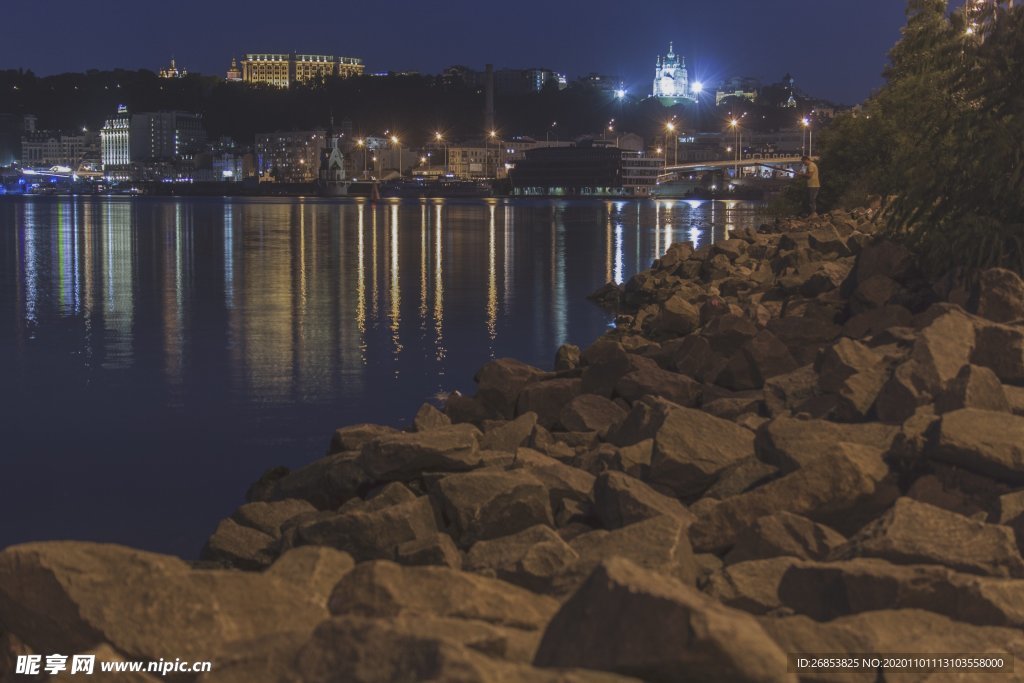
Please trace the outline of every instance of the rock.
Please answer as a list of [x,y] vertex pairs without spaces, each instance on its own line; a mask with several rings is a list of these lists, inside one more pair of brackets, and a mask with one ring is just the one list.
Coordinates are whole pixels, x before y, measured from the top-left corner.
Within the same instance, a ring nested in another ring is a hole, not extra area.
[[1024,387],[1017,387],[1003,384],[1002,387],[1004,395],[1007,400],[1012,413],[1019,416],[1024,416]]
[[856,339],[864,339],[878,334],[893,327],[910,325],[912,318],[910,311],[901,305],[887,305],[862,312],[850,317],[842,327],[842,335]]
[[959,573],[935,565],[896,565],[880,559],[861,558],[844,562],[822,563],[807,562],[794,564],[785,573],[778,587],[777,596],[785,606],[820,621],[827,621],[850,614],[887,609],[924,609],[966,623],[1024,629],[1024,581],[973,576]]
[[855,424],[836,423],[824,420],[803,420],[780,416],[764,424],[757,432],[755,442],[755,453],[760,460],[775,467],[786,473],[792,472],[826,455],[841,442],[861,444],[883,452],[888,451],[899,431],[898,427],[875,423]]
[[348,501],[337,510],[341,513],[356,511],[367,512],[375,512],[394,505],[415,501],[417,496],[409,488],[398,482],[392,482],[368,492],[365,499],[354,498]]
[[1024,319],[1024,282],[1015,272],[1000,268],[991,268],[982,272],[972,299],[971,311],[982,317],[995,322],[1008,323]]
[[826,256],[842,257],[849,256],[851,253],[843,237],[839,235],[835,227],[829,225],[824,227],[811,230],[808,235],[808,244],[810,248]]
[[998,378],[990,368],[973,365],[965,365],[956,376],[936,398],[935,411],[940,414],[963,408],[974,408],[983,410],[1010,413],[1010,407]]
[[890,510],[852,536],[834,555],[835,559],[849,559],[857,557],[875,557],[899,564],[939,564],[965,573],[1005,577],[1024,577],[1024,565],[1011,530],[1004,526],[987,524],[905,497],[897,500]]
[[[539,380],[547,374],[539,369],[517,360],[509,358],[503,358],[489,362],[482,367],[475,377],[478,386],[476,398],[485,408],[500,417],[511,419],[516,416],[517,401],[520,393],[529,384]],[[517,414],[526,412],[522,410]]]
[[460,569],[462,565],[462,556],[449,535],[442,533],[438,533],[434,535],[408,541],[397,546],[395,553],[395,559],[399,564],[410,566],[434,565],[448,567],[454,569]]
[[816,459],[792,473],[742,494],[725,499],[691,525],[690,536],[694,549],[700,552],[722,552],[733,546],[742,531],[760,517],[778,512],[788,511],[837,528],[859,521],[851,512],[856,510],[861,515],[870,514],[875,505],[866,505],[881,496],[884,502],[887,487],[883,486],[889,473],[880,451],[859,444],[839,443],[824,457]]
[[806,365],[791,372],[766,379],[763,391],[765,408],[770,416],[776,416],[796,412],[800,412],[800,408],[815,397],[818,393],[818,376],[814,369],[813,365]]
[[916,271],[913,257],[908,249],[890,240],[883,239],[867,244],[856,257],[854,267],[850,275],[849,281],[843,286],[851,291],[859,284],[876,275],[884,275],[902,281]]
[[852,313],[858,314],[875,309],[885,307],[898,298],[903,290],[899,282],[886,275],[878,274],[870,277],[863,281],[858,283],[849,298],[849,308]]
[[565,464],[553,458],[528,448],[519,448],[516,453],[517,465],[539,480],[548,491],[552,509],[556,510],[568,500],[589,503],[594,482],[594,475]]
[[571,431],[595,431],[602,438],[606,436],[609,430],[616,428],[625,418],[628,412],[609,399],[595,394],[582,394],[572,399],[561,411],[559,421],[565,428]]
[[675,517],[685,522],[695,519],[678,500],[659,493],[632,476],[619,472],[610,471],[602,473],[595,481],[594,488],[595,511],[602,524],[608,529],[618,529],[640,521],[663,515]]
[[396,547],[410,540],[434,537],[438,530],[431,505],[425,496],[412,501],[390,506],[377,510],[352,510],[299,524],[295,530],[295,545],[321,545],[339,549],[349,553],[358,561],[393,558]]
[[644,440],[654,438],[670,412],[679,406],[669,401],[651,396],[642,398],[633,404],[624,422],[615,430],[609,432],[607,439],[610,443],[620,447],[632,445]]
[[655,438],[650,474],[650,481],[666,487],[682,498],[696,497],[714,483],[720,472],[729,466],[753,454],[753,434],[731,422],[714,417],[698,410],[679,407],[669,411]]
[[618,469],[638,479],[646,479],[649,472],[653,449],[653,439],[645,439],[634,444],[618,448]]
[[883,422],[891,424],[899,424],[907,420],[922,406],[932,403],[933,397],[928,388],[930,383],[916,361],[912,360],[898,366],[879,391],[875,406],[876,417]]
[[701,335],[707,339],[713,349],[724,356],[729,357],[757,335],[758,330],[755,324],[743,316],[732,314],[725,314],[712,318],[701,331]]
[[453,391],[446,397],[444,411],[454,424],[470,424],[478,426],[495,417],[495,413],[487,408],[477,399],[463,395],[457,391]]
[[427,432],[401,433],[379,437],[364,445],[357,463],[373,481],[408,481],[420,477],[424,471],[435,471],[448,472],[468,470],[479,465],[478,444],[481,433],[473,426],[466,423],[431,430]]
[[521,415],[528,412],[535,412],[538,417],[538,423],[547,428],[557,425],[562,408],[581,392],[581,379],[563,378],[534,382],[525,387],[520,393],[517,405],[517,414]]
[[929,430],[925,450],[928,457],[936,461],[947,463],[1000,480],[1017,484],[1024,483],[1024,417],[1001,412],[966,408],[944,414]]
[[779,609],[782,605],[779,598],[779,586],[785,573],[797,562],[795,557],[777,556],[769,558],[744,561],[724,567],[714,572],[709,576],[703,589],[704,593],[716,599],[724,605],[756,615],[762,615]]
[[592,393],[611,398],[616,383],[621,377],[631,371],[640,357],[627,352],[621,343],[604,339],[600,339],[583,352],[583,360],[585,365],[582,376],[581,392],[586,393]]
[[694,555],[687,533],[688,522],[672,516],[659,516],[610,531],[600,529],[582,533],[567,541],[580,558],[555,584],[555,589],[563,593],[574,591],[598,563],[612,556],[623,557],[644,568],[671,577],[688,585],[694,585],[698,572]]
[[364,423],[349,426],[337,429],[332,437],[328,454],[344,452],[358,451],[368,442],[380,436],[398,433],[398,430],[391,427]]
[[208,540],[200,554],[200,559],[245,569],[261,569],[271,564],[275,555],[275,539],[267,533],[239,524],[232,519],[228,518],[221,521],[214,533]]
[[616,395],[632,403],[638,400],[645,395],[654,395],[684,406],[695,406],[699,401],[701,393],[700,384],[683,374],[661,369],[652,362],[650,364],[625,375],[615,384],[614,391]]
[[552,593],[552,582],[554,577],[569,567],[579,559],[579,555],[552,529],[543,525],[537,525],[517,533],[491,540],[479,541],[472,546],[466,556],[465,570],[489,575],[538,593]]
[[850,269],[848,265],[837,262],[823,262],[818,264],[814,270],[800,286],[799,291],[802,296],[812,298],[839,288],[847,276]]
[[723,499],[745,492],[762,482],[774,477],[779,473],[779,469],[762,461],[755,457],[750,457],[731,465],[720,473],[717,480],[704,494],[704,498]]
[[129,660],[157,660],[171,652],[185,660],[217,660],[234,645],[267,637],[281,638],[290,633],[306,636],[326,614],[323,604],[317,604],[315,592],[267,573],[192,569],[179,558],[134,550],[114,545],[65,541],[15,545],[0,552],[0,632],[11,632],[37,653],[81,653],[104,641]]
[[538,478],[523,470],[504,470],[488,468],[472,472],[449,475],[439,480],[431,494],[452,526],[452,532],[460,546],[467,547],[478,541],[512,534],[538,524],[554,525],[554,521],[548,491]]
[[300,587],[315,604],[326,607],[328,599],[334,587],[342,577],[355,567],[355,562],[349,554],[332,548],[317,546],[305,546],[288,550],[278,557],[270,567],[264,571],[265,575]]
[[527,412],[510,421],[485,431],[479,443],[482,449],[514,452],[519,447],[526,444],[537,423],[537,414],[532,412]]
[[779,512],[758,519],[740,533],[733,548],[724,558],[727,564],[784,556],[810,560],[825,560],[847,540],[842,535],[826,526],[814,522],[804,517],[788,512]]
[[414,427],[417,432],[423,432],[452,425],[451,419],[436,408],[428,403],[424,403],[418,411],[414,419]]
[[560,372],[565,371],[572,370],[580,366],[581,358],[581,351],[578,346],[570,344],[562,344],[556,352],[554,367],[555,370]]
[[587,671],[565,670],[551,671],[532,667],[520,661],[523,647],[530,644],[521,633],[477,622],[435,617],[402,617],[395,619],[378,619],[348,615],[325,621],[295,658],[298,675],[302,683],[392,683],[396,681],[457,681],[461,683],[489,683],[496,680],[505,683],[640,683],[633,679]]
[[501,581],[443,567],[423,566],[404,567],[386,560],[359,564],[342,578],[335,587],[329,601],[330,614],[385,618],[403,615],[430,615],[471,620],[523,630],[543,629],[557,608],[555,601]]
[[684,336],[689,334],[695,330],[699,324],[700,318],[698,309],[689,302],[683,294],[676,294],[667,299],[662,306],[660,312],[651,323],[651,331],[654,336],[662,338]]
[[921,330],[913,346],[911,357],[919,371],[923,387],[933,396],[938,396],[957,375],[962,367],[969,363],[975,343],[975,323],[959,307],[936,305],[931,307],[927,313],[934,318]]
[[275,500],[298,499],[304,500],[321,510],[335,509],[348,500],[357,495],[358,491],[369,483],[366,474],[358,463],[359,456],[348,451],[330,455],[289,473],[275,482],[270,497]]
[[744,344],[730,359],[715,379],[716,384],[737,391],[762,388],[768,379],[792,372],[797,369],[797,364],[786,346],[773,334],[767,330],[759,330],[755,337]]
[[786,673],[787,657],[749,615],[728,608],[688,587],[645,570],[623,559],[613,558],[600,564],[583,585],[560,609],[546,629],[535,659],[535,664],[544,667],[578,667],[635,675],[652,682],[687,680],[774,681],[795,681],[795,676]]
[[977,328],[976,345],[971,356],[971,363],[992,369],[1003,384],[1024,386],[1024,329],[1003,325],[991,324]]
[[824,393],[837,395],[836,418],[842,421],[853,422],[864,420],[871,411],[880,390],[888,377],[886,365],[881,355],[863,344],[848,338],[844,338],[824,349],[816,366],[819,376],[819,388]]
[[[889,609],[862,613],[822,623],[802,615],[779,618],[761,618],[759,623],[783,651],[794,653],[867,653],[892,652],[898,643],[899,650],[909,653],[1008,653],[1018,659],[1024,652],[1024,636],[1016,629],[968,625],[928,611],[912,609],[893,610]],[[857,674],[822,671],[807,676],[807,680],[835,683],[873,683],[878,680],[894,680],[913,682],[957,680],[944,674],[910,673],[888,669],[883,672],[884,679],[875,671]],[[964,680],[971,680],[971,674],[961,674]]]
[[307,501],[294,499],[286,499],[272,502],[254,502],[243,505],[232,514],[232,519],[244,526],[258,530],[275,538],[279,537],[281,533],[281,527],[290,520],[305,514],[315,512],[316,508]]
[[799,316],[776,318],[769,321],[767,328],[788,347],[795,360],[802,366],[814,362],[820,348],[838,337],[841,330],[839,326],[829,321]]
[[692,335],[684,338],[672,354],[672,364],[677,371],[698,381],[708,381],[714,378],[719,372],[725,361],[721,354],[712,349],[711,343],[705,338],[699,335]]

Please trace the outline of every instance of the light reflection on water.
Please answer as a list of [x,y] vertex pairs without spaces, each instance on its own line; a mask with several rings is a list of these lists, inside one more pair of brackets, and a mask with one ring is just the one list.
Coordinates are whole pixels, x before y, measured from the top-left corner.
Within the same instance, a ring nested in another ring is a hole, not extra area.
[[26,198],[0,201],[0,416],[5,468],[19,485],[0,499],[0,517],[24,521],[2,527],[0,545],[31,539],[71,537],[110,540],[193,556],[216,520],[237,505],[247,485],[272,464],[299,465],[321,454],[330,431],[342,424],[364,421],[404,424],[421,402],[444,390],[472,390],[472,375],[487,359],[512,355],[547,368],[559,343],[589,343],[608,326],[611,317],[584,298],[607,280],[623,282],[678,240],[713,241],[755,221],[752,205],[741,203],[669,201],[390,201],[376,204],[305,199],[94,199]]

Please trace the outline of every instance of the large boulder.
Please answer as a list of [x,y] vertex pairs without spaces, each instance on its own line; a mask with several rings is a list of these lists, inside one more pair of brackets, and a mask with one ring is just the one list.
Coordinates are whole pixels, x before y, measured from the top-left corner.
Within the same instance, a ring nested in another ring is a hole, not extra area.
[[871,557],[884,559],[899,564],[939,564],[964,573],[1003,577],[1024,578],[1024,562],[1017,547],[1013,531],[1007,527],[979,521],[906,497],[897,500],[889,511],[860,530],[833,554],[835,559],[849,559],[857,557]]
[[632,403],[647,395],[658,396],[683,406],[696,406],[702,394],[700,384],[686,375],[660,368],[651,361],[641,367],[626,374],[615,384],[614,391],[616,395]]
[[359,491],[370,483],[368,476],[359,463],[359,454],[346,451],[330,455],[284,475],[272,484],[269,497],[273,500],[300,499],[306,501],[321,510],[332,510],[357,495]]
[[476,400],[496,416],[508,419],[515,417],[517,400],[520,393],[527,384],[538,380],[547,375],[543,371],[518,360],[509,358],[502,358],[487,363],[478,372],[475,378],[477,385]]
[[742,494],[725,499],[690,526],[690,538],[697,552],[722,552],[732,547],[742,531],[760,517],[783,511],[795,513],[840,529],[844,526],[860,521],[858,515],[868,515],[887,498],[889,471],[880,451],[859,444],[839,443],[830,453],[787,475]]
[[410,541],[434,537],[438,531],[433,509],[427,497],[423,496],[409,501],[384,506],[368,505],[333,514],[326,514],[300,523],[295,527],[293,544],[298,545],[319,545],[331,547],[347,552],[360,561],[374,559],[393,559],[397,546]]
[[667,299],[663,304],[659,313],[651,322],[651,330],[654,335],[663,338],[668,338],[688,335],[696,329],[700,321],[699,310],[682,294],[675,294]]
[[713,484],[720,473],[731,465],[753,455],[754,434],[730,421],[718,418],[701,411],[682,407],[670,410],[656,433],[649,477],[650,481],[671,490],[681,498],[696,497]]
[[899,431],[898,427],[876,423],[848,424],[815,419],[809,420],[795,419],[784,415],[763,424],[756,433],[755,446],[756,454],[759,459],[788,473],[810,463],[827,454],[841,442],[861,444],[884,452],[888,451]]
[[488,450],[514,452],[517,448],[526,444],[533,433],[537,424],[537,414],[532,412],[527,412],[514,419],[486,429],[480,441],[480,448]]
[[984,577],[958,573],[946,568],[932,565],[897,565],[880,559],[861,558],[849,561],[824,563],[810,562],[795,563],[784,573],[776,594],[783,605],[822,622],[860,612],[891,609],[921,609],[931,611],[967,623],[1024,629],[1024,581]]
[[819,387],[822,393],[836,396],[835,415],[837,419],[848,422],[862,421],[869,415],[881,388],[889,375],[884,357],[880,353],[860,342],[844,337],[823,351],[816,364],[819,375]]
[[633,675],[652,682],[722,680],[755,682],[795,681],[795,677],[787,672],[786,656],[750,615],[730,609],[686,586],[645,570],[623,559],[613,558],[600,564],[583,585],[562,607],[547,626],[534,663],[546,667],[580,667]]
[[1003,412],[967,408],[947,413],[930,427],[925,453],[929,458],[956,466],[1003,481],[1019,484],[1024,483],[1024,417]]
[[590,431],[597,432],[600,437],[606,436],[608,431],[618,426],[625,418],[627,413],[622,407],[606,397],[594,394],[582,394],[574,398],[564,406],[560,414],[559,422],[569,431]]
[[715,379],[716,384],[737,391],[762,388],[767,380],[773,377],[790,373],[797,369],[797,363],[786,346],[770,331],[763,329],[734,353]]
[[956,377],[963,366],[969,363],[975,345],[976,331],[975,320],[958,307],[947,304],[935,304],[925,313],[933,319],[919,333],[911,351],[911,357],[919,371],[924,388],[933,396],[939,395]]
[[469,470],[479,465],[478,445],[481,434],[477,428],[468,424],[459,424],[422,432],[399,433],[378,437],[364,445],[357,462],[364,472],[374,481],[406,481],[419,478],[423,472],[437,471],[446,472]]
[[957,375],[936,398],[935,409],[937,413],[943,413],[964,408],[971,408],[1008,413],[1012,412],[1003,387],[995,373],[990,368],[973,365],[964,365]]
[[465,570],[491,576],[542,594],[554,592],[555,584],[554,579],[578,560],[580,556],[552,528],[542,525],[537,525],[517,533],[490,540],[479,541],[469,549],[464,566]]
[[790,568],[798,562],[796,558],[787,556],[778,556],[769,558],[750,560],[729,565],[711,573],[707,578],[703,587],[703,591],[723,604],[753,614],[761,615],[778,610],[782,605],[779,598],[779,586],[783,577]]
[[679,500],[662,494],[652,489],[641,481],[625,473],[614,471],[606,471],[597,477],[594,486],[594,509],[602,524],[609,529],[617,529],[639,521],[663,515],[673,516],[685,521],[692,521],[694,517],[686,509]]
[[817,560],[825,560],[847,540],[841,534],[826,526],[819,524],[799,515],[788,512],[779,512],[758,519],[739,534],[735,545],[725,557],[725,562],[729,564],[782,556],[789,556],[802,559]]
[[511,470],[486,468],[472,472],[448,475],[437,482],[431,494],[452,526],[452,532],[461,546],[468,547],[477,541],[509,535],[538,524],[552,526],[554,522],[548,490],[539,479],[523,469]]
[[172,652],[183,659],[216,661],[238,643],[293,634],[306,637],[326,615],[325,605],[316,590],[273,574],[218,570],[194,570],[179,558],[103,544],[64,541],[15,545],[0,552],[0,632],[13,633],[36,653],[81,653],[104,641],[128,659],[159,660]]
[[535,412],[538,417],[538,423],[547,428],[551,428],[557,425],[564,406],[581,393],[581,380],[577,378],[558,378],[535,382],[528,385],[520,392],[516,410],[517,416],[529,412]]
[[976,314],[994,322],[1008,323],[1024,319],[1024,281],[1013,271],[1000,268],[991,268],[981,273],[970,307]]
[[359,451],[365,444],[377,437],[396,433],[399,431],[392,427],[365,423],[336,428],[330,443],[328,454],[343,452]]
[[977,327],[975,348],[971,356],[971,362],[989,368],[994,371],[1002,383],[1024,387],[1024,328],[1016,326],[989,324]]

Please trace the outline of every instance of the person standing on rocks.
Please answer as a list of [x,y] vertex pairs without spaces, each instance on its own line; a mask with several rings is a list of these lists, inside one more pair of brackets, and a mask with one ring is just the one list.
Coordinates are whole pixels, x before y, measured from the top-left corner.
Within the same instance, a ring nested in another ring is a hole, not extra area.
[[816,216],[816,199],[821,186],[820,182],[818,166],[810,157],[805,155],[801,159],[805,167],[805,171],[801,175],[807,178],[808,197],[809,205],[809,216]]

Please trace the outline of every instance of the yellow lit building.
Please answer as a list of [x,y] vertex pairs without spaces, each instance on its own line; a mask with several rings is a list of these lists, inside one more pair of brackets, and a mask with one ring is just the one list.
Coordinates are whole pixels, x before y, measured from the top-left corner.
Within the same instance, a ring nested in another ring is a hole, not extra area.
[[327,55],[268,53],[250,53],[245,55],[242,64],[242,80],[248,83],[268,84],[278,87],[289,87],[294,83],[335,76],[346,77],[361,75],[364,69],[363,61],[358,58]]

